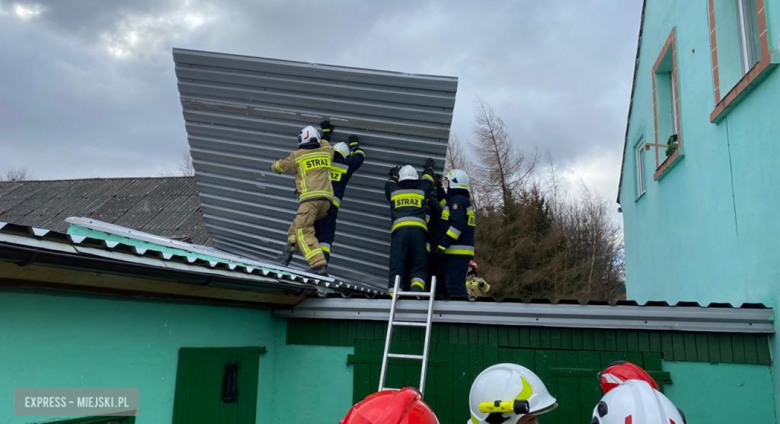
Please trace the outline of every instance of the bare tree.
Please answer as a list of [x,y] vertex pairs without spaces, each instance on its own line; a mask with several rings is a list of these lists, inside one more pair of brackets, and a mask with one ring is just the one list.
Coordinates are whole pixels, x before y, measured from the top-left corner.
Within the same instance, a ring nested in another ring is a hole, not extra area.
[[180,157],[180,161],[178,167],[179,175],[186,176],[194,176],[195,172],[192,158],[188,149],[186,149],[181,152]]
[[476,166],[477,173],[483,185],[483,189],[487,192],[498,196],[507,207],[512,204],[517,192],[533,171],[536,159],[535,157],[529,160],[514,146],[507,132],[503,121],[486,102],[478,98],[477,102],[478,108],[474,129],[478,151],[479,162]]
[[[537,154],[526,156],[522,150],[511,141],[503,121],[484,101],[479,100],[475,127],[477,159],[475,166],[482,185],[482,203],[476,211],[477,229],[475,244],[477,260],[483,275],[495,288],[494,295],[519,298],[578,299],[612,300],[620,297],[624,290],[623,250],[619,227],[609,219],[609,204],[603,199],[590,192],[583,183],[581,193],[573,197],[566,194],[551,156],[546,156],[547,168],[541,172],[536,172]],[[458,149],[459,141],[455,138],[449,142],[448,162],[455,163],[465,156]]]
[[10,169],[5,172],[0,180],[5,181],[25,181],[30,180],[34,178],[31,172],[25,167],[15,168]]
[[448,143],[445,166],[445,170],[459,169],[465,171],[469,178],[471,193],[471,198],[474,209],[478,209],[480,204],[481,184],[476,172],[475,171],[473,162],[469,158],[466,149],[473,148],[470,144],[462,142],[456,134],[452,133]]
[[193,176],[194,176],[194,165],[188,149],[183,149],[180,154],[180,159],[176,166],[171,168],[167,167],[163,168],[158,172],[158,176],[163,177]]

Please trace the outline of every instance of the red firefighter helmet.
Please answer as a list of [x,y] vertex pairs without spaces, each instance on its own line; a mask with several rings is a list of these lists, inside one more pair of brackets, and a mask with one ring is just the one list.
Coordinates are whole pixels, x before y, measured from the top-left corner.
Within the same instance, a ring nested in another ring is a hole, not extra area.
[[468,266],[472,268],[474,274],[477,274],[478,272],[478,266],[476,262],[472,259],[470,261]]
[[598,375],[599,382],[603,393],[605,394],[616,387],[629,380],[639,380],[647,382],[654,390],[660,390],[654,379],[644,370],[640,367],[630,362],[624,361],[615,361],[602,371]]
[[431,409],[422,399],[420,392],[413,388],[404,388],[399,390],[392,389],[374,393],[352,407],[345,417],[341,420],[341,424],[439,424],[439,421]]

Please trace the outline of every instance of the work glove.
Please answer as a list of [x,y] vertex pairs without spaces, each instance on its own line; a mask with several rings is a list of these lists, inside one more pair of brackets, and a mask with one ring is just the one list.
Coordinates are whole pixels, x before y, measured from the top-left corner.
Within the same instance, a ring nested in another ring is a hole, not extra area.
[[435,165],[435,163],[434,159],[430,158],[427,158],[425,162],[425,168],[429,168],[433,169]]
[[326,135],[328,136],[332,133],[335,128],[329,121],[330,120],[325,120],[320,123],[320,126],[324,137]]
[[392,168],[391,168],[389,172],[389,175],[392,179],[397,180],[399,176],[400,166],[396,166]]
[[350,135],[348,138],[348,143],[350,150],[354,152],[356,150],[359,148],[359,138],[355,135]]

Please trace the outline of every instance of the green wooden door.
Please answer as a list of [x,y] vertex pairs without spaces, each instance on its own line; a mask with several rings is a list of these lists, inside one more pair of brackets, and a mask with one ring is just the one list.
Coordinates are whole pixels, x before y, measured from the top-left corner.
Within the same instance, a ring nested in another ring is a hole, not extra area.
[[246,348],[180,348],[174,403],[173,424],[255,423],[256,413],[260,347],[248,347]]
[[[507,362],[520,364],[534,370],[544,382],[550,392],[558,400],[559,406],[555,411],[544,415],[544,424],[565,424],[590,421],[592,411],[601,396],[596,376],[599,371],[615,360],[625,359],[644,367],[658,382],[662,390],[664,382],[669,380],[669,374],[662,371],[661,354],[652,354],[540,349],[507,348],[495,346],[431,343],[425,395],[425,400],[433,409],[442,424],[462,424],[469,419],[468,396],[472,382],[481,371],[494,364]],[[350,355],[348,362],[354,364],[354,404],[377,390],[384,341],[372,340],[356,340],[355,355]],[[387,387],[419,386],[420,362],[400,359],[391,359],[388,364]],[[399,353],[420,353],[421,349],[418,342],[394,341],[392,351]]]

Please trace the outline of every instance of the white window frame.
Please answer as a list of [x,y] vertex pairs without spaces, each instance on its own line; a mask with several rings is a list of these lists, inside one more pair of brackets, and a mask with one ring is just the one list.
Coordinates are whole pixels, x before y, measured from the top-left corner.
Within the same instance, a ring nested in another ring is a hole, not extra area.
[[677,119],[677,108],[676,85],[674,75],[674,68],[668,72],[669,78],[669,84],[671,93],[670,97],[671,101],[671,120],[672,134],[678,134]]
[[637,199],[643,195],[646,191],[645,182],[645,164],[644,155],[645,147],[642,138],[635,148],[635,158],[636,172],[635,176],[636,180],[636,197]]
[[748,9],[748,3],[747,2],[756,0],[736,0],[737,4],[738,20],[738,28],[740,37],[741,59],[742,69],[743,75],[747,74],[754,65],[758,62],[760,58],[755,57],[755,52],[752,47],[751,38],[751,32],[758,31],[758,28],[752,28],[750,21],[747,15]]

